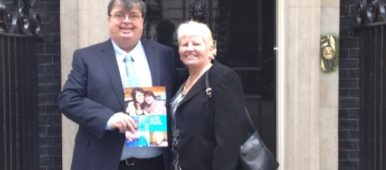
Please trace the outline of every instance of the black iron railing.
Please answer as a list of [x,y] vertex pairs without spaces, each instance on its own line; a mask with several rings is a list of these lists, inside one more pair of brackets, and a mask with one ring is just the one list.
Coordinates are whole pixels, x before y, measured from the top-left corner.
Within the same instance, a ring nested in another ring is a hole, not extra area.
[[376,0],[369,0],[365,1],[361,1],[358,7],[357,21],[358,25],[356,29],[360,32],[360,92],[360,110],[361,108],[360,117],[360,169],[375,170],[382,170],[386,168],[386,91],[385,87],[386,83],[386,20],[385,1],[381,2]]
[[40,28],[40,18],[32,9],[33,4],[26,0],[22,1],[21,0],[7,1],[0,0],[0,127],[0,169],[9,170],[29,170],[38,169],[39,154],[38,145],[38,108],[37,95],[38,91],[37,84],[37,73],[36,44],[41,40],[38,35]]

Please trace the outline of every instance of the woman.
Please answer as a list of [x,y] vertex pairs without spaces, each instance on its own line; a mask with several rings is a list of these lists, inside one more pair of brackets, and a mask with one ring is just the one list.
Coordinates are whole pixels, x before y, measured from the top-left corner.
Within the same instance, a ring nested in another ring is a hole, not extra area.
[[[204,24],[193,21],[189,21],[180,25],[177,31],[180,59],[187,68],[190,75],[173,98],[171,103],[172,115],[172,135],[173,139],[172,144],[173,158],[172,165],[174,170],[233,170],[238,169],[238,164],[240,147],[247,137],[244,115],[244,108],[245,104],[241,81],[239,77],[234,71],[218,62],[214,61],[216,50],[210,29]],[[210,85],[213,91],[210,99],[206,92],[205,74],[208,74]]]
[[129,115],[143,115],[144,113],[144,105],[145,107],[144,99],[144,95],[145,91],[141,88],[133,88],[131,91],[131,93],[132,101],[128,103],[128,105],[126,111]]
[[156,100],[156,97],[152,91],[145,91],[144,95],[145,97],[145,109],[144,107],[145,114],[166,114],[166,109],[165,102]]

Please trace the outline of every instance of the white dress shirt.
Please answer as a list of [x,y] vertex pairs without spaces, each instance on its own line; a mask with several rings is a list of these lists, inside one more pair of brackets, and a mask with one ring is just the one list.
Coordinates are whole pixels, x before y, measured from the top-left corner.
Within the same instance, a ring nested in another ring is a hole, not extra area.
[[[128,55],[132,56],[134,60],[133,65],[137,75],[138,83],[140,87],[148,87],[152,86],[152,80],[149,66],[145,52],[140,40],[131,52],[128,53],[120,48],[113,40],[112,42],[115,53],[118,65],[123,86],[125,89],[125,85],[124,81],[128,80],[126,73],[126,67],[124,61],[125,56]],[[162,149],[154,147],[126,147],[124,143],[123,150],[121,156],[121,160],[123,160],[131,157],[138,158],[150,158],[158,156],[162,154]]]

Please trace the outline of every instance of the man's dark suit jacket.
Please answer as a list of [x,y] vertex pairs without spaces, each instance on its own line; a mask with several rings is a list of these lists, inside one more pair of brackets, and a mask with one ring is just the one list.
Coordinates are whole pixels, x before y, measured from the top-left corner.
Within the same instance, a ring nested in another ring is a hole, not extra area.
[[[59,98],[60,111],[70,119],[78,124],[79,128],[75,139],[75,143],[71,169],[78,170],[111,170],[118,169],[123,143],[125,138],[124,135],[116,130],[106,130],[106,123],[113,113],[125,111],[123,86],[121,81],[120,74],[111,40],[108,40],[101,43],[77,50],[74,53],[72,64],[72,69],[64,86]],[[172,95],[174,74],[173,53],[172,49],[151,41],[141,40],[146,54],[150,69],[153,86],[159,85],[166,86],[167,94],[167,99]]]
[[240,149],[241,144],[247,139],[247,129],[246,120],[244,116],[244,111],[245,101],[241,81],[238,75],[229,68],[215,61],[212,67],[209,71],[209,80],[213,93],[211,99],[206,93],[205,74],[201,77],[185,96],[178,107],[175,114],[176,126],[179,130],[180,134],[179,143],[177,147],[180,154],[180,163],[183,170],[235,170],[238,164]]

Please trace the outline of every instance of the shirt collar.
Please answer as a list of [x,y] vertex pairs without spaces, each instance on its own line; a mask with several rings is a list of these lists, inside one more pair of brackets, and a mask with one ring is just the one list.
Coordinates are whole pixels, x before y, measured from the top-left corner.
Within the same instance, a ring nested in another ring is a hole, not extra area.
[[115,56],[118,56],[116,57],[129,55],[135,60],[139,58],[137,57],[141,55],[141,49],[143,49],[143,47],[141,41],[139,41],[133,49],[128,53],[122,49],[111,39],[114,50],[117,55]]

